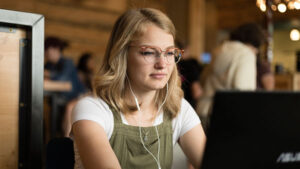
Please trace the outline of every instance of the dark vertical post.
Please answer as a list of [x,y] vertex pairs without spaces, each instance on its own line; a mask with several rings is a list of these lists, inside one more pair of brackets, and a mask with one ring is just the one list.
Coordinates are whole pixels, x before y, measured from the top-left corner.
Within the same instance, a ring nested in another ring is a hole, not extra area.
[[272,15],[273,15],[271,7],[272,3],[272,0],[266,0],[266,10],[265,15],[267,35],[266,50],[266,58],[270,64],[271,60],[272,62],[273,56],[273,26]]

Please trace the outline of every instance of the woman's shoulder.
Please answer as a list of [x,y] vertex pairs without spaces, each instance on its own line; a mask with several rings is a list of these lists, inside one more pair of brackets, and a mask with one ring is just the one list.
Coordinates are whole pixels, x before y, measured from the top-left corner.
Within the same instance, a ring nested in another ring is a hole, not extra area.
[[189,109],[193,109],[190,103],[184,98],[182,98],[181,101],[181,108],[180,112],[184,111],[188,111]]
[[111,135],[114,123],[113,119],[113,115],[107,103],[104,102],[101,98],[92,96],[85,96],[80,99],[74,108],[72,114],[72,124],[78,121],[83,120],[87,120],[95,122],[102,126],[109,137]]
[[107,113],[111,113],[108,104],[103,100],[101,98],[90,95],[89,96],[85,96],[79,99],[79,100],[74,109],[74,111],[79,110],[80,110],[80,112],[94,111],[98,112],[102,112],[102,113],[106,112]]
[[84,96],[79,99],[78,104],[87,104],[92,105],[90,104],[97,105],[99,105],[97,106],[101,105],[105,107],[109,107],[107,103],[102,99],[99,97],[91,95],[86,95],[88,96]]
[[176,118],[174,118],[172,122],[173,130],[173,139],[177,141],[179,137],[180,137],[186,133],[188,131],[200,123],[200,120],[198,116],[193,108],[188,101],[183,98],[181,101],[181,108],[179,113]]
[[191,113],[192,111],[192,113],[195,112],[195,111],[191,105],[186,99],[182,98],[181,101],[181,105],[180,110],[178,114],[175,119],[175,121],[179,119],[181,119],[185,116]]

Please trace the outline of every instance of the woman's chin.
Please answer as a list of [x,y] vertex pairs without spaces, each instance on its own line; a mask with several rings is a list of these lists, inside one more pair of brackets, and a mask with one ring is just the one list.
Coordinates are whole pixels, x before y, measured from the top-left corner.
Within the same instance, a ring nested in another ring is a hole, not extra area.
[[163,89],[166,85],[166,83],[161,83],[163,84],[157,84],[152,86],[153,90],[158,90]]

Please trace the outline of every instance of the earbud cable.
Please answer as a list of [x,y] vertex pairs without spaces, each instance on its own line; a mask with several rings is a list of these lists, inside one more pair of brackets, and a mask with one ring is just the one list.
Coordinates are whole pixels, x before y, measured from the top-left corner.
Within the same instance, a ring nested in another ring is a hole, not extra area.
[[[160,153],[160,140],[158,131],[157,126],[157,125],[154,126],[156,131],[156,133],[158,140],[158,148],[157,159],[150,150],[146,147],[142,138],[142,134],[141,130],[140,119],[137,121],[139,128],[139,133],[141,142],[144,148],[153,158],[156,162],[158,167],[158,169],[161,169],[159,153]],[[138,101],[138,100],[131,87],[131,85],[128,77],[126,76],[128,80],[129,84],[129,87],[132,94],[135,100],[136,106],[140,114],[142,114]],[[156,118],[165,102],[168,94],[168,82],[166,85],[166,95],[162,104],[160,105],[158,110],[156,114],[155,115],[154,122]],[[138,117],[140,117],[139,115]]]

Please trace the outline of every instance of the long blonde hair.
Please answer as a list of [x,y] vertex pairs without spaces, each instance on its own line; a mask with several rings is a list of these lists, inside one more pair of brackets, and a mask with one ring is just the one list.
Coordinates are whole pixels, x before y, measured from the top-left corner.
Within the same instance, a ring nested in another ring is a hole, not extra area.
[[[108,44],[102,64],[99,71],[93,81],[93,91],[94,95],[99,97],[115,109],[124,113],[136,110],[135,107],[131,106],[126,102],[125,93],[125,89],[128,89],[128,83],[126,80],[127,63],[128,47],[134,38],[143,34],[145,26],[149,24],[153,24],[170,34],[175,38],[175,28],[172,22],[165,14],[158,10],[149,8],[143,8],[141,9],[132,9],[126,12],[118,18],[113,28]],[[164,112],[167,112],[170,117],[174,118],[180,110],[183,93],[181,89],[181,82],[178,73],[177,67],[175,66],[168,82],[168,95],[165,103],[163,107]],[[161,104],[166,94],[166,87],[158,91],[155,97],[158,104]]]

